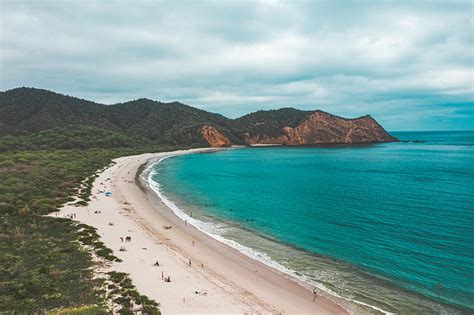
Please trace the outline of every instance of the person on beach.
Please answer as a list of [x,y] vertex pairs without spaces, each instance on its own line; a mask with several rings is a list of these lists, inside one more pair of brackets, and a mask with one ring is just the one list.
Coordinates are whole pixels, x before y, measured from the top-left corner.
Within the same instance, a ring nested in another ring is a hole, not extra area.
[[185,228],[187,225],[187,220],[185,220]]
[[192,244],[192,246],[195,246],[195,241],[193,239]]
[[192,262],[191,264],[191,259],[189,259],[189,264],[188,262],[189,266],[191,266]]
[[317,292],[315,288],[312,289],[313,295],[313,303],[317,297]]
[[164,277],[164,273],[162,270],[161,274],[161,278],[163,281]]
[[121,242],[125,241],[124,240],[123,237],[120,237]]

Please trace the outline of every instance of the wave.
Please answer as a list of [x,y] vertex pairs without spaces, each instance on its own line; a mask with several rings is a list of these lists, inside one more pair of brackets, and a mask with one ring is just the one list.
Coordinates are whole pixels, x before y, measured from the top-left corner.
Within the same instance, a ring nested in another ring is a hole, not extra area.
[[172,210],[174,214],[184,221],[192,225],[199,230],[212,238],[233,248],[245,255],[266,265],[292,277],[298,280],[309,289],[313,288],[317,288],[336,298],[370,308],[388,315],[395,314],[378,307],[358,300],[345,297],[327,287],[322,283],[317,282],[310,278],[296,271],[286,267],[274,260],[266,254],[258,251],[222,236],[222,232],[225,231],[225,226],[215,223],[205,222],[194,218],[189,215],[164,195],[159,182],[152,179],[159,172],[153,167],[167,159],[176,155],[169,155],[161,158],[157,161],[148,166],[142,174],[148,174],[147,178],[141,176],[143,180],[147,181],[150,187],[167,207]]

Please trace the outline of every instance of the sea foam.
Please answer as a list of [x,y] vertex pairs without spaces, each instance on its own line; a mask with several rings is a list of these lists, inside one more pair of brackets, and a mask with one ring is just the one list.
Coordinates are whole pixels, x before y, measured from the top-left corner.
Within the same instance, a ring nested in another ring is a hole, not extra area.
[[[302,284],[309,289],[316,288],[340,300],[358,304],[386,314],[394,314],[376,306],[354,299],[349,298],[341,295],[322,284],[304,275],[286,267],[274,260],[266,254],[224,237],[222,235],[226,228],[226,225],[207,222],[202,221],[192,217],[182,210],[172,201],[165,196],[161,188],[161,184],[152,178],[159,173],[154,166],[169,158],[174,157],[174,155],[169,155],[161,158],[147,167],[143,174],[148,174],[147,178],[141,177],[147,181],[150,187],[167,207],[177,216],[182,220],[192,225],[200,231],[208,236],[237,250],[241,253],[266,265],[292,277],[298,280]],[[343,307],[351,313],[355,312],[349,304],[343,303]]]

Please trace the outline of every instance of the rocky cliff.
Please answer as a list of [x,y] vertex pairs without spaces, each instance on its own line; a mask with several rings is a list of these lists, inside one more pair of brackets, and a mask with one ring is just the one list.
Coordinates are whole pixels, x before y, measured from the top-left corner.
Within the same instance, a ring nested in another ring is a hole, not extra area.
[[308,115],[306,119],[294,126],[282,126],[279,131],[273,130],[264,131],[265,122],[256,123],[255,126],[262,126],[250,132],[244,133],[245,143],[250,145],[257,144],[305,145],[314,144],[320,144],[339,143],[343,144],[360,143],[387,142],[397,141],[398,140],[390,135],[369,115],[354,119],[348,119],[336,116],[320,111],[316,111]]
[[204,139],[208,142],[211,147],[228,147],[232,145],[231,141],[219,131],[214,127],[206,125],[201,128],[201,133]]

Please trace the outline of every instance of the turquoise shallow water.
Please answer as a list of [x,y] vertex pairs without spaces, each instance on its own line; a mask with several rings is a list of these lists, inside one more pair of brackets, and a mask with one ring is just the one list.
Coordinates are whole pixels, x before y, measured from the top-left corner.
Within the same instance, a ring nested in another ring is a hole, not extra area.
[[474,132],[406,132],[393,134],[403,140],[423,140],[427,142],[395,143],[348,147],[274,147],[227,150],[215,153],[187,155],[168,159],[154,166],[153,178],[159,182],[163,194],[194,219],[210,223],[202,227],[261,253],[265,259],[277,262],[312,285],[327,289],[344,297],[362,302],[390,312],[405,313],[474,313],[474,187]]

